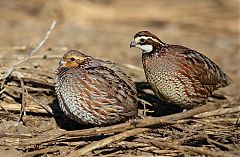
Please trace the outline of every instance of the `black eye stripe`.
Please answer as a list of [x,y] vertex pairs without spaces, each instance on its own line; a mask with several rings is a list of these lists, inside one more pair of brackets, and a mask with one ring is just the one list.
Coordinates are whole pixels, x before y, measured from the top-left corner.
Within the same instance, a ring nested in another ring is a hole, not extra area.
[[71,61],[75,61],[75,58],[71,57],[70,59]]
[[144,42],[146,40],[142,38],[141,37],[140,42]]

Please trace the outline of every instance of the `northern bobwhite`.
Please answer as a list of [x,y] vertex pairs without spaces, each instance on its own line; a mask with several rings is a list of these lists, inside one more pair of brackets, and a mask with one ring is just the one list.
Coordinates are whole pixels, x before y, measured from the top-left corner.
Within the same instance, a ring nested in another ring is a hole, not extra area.
[[212,61],[204,55],[196,51],[183,46],[177,45],[173,45],[167,44],[161,41],[158,37],[147,31],[141,31],[136,34],[133,41],[131,42],[130,47],[136,47],[142,49],[142,61],[147,81],[149,82],[153,90],[158,97],[164,101],[175,104],[183,108],[189,109],[204,103],[208,97],[212,94],[213,91],[221,87],[224,87],[232,83],[232,80]]
[[118,66],[111,62],[93,58],[75,50],[71,50],[64,54],[62,59],[59,63],[59,65],[55,79],[55,84],[54,84],[58,99],[61,110],[70,118],[82,124],[90,124],[99,126],[104,125],[108,125],[122,121],[125,121],[133,117],[137,114],[137,96],[135,87],[134,83]]

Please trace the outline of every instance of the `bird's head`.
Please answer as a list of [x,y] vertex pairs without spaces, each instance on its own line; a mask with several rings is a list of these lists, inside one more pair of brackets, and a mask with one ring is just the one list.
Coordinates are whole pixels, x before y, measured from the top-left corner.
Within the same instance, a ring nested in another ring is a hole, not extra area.
[[147,31],[141,31],[139,32],[135,35],[133,40],[130,45],[130,48],[135,47],[136,47],[142,50],[144,52],[142,53],[147,53],[152,52],[155,46],[160,44],[160,45],[164,46],[165,45],[158,37]]
[[88,56],[81,52],[76,50],[69,50],[69,51],[65,53],[61,61],[59,62],[59,66],[62,67],[73,67],[73,68],[77,67],[81,64],[82,64],[90,58],[92,57]]

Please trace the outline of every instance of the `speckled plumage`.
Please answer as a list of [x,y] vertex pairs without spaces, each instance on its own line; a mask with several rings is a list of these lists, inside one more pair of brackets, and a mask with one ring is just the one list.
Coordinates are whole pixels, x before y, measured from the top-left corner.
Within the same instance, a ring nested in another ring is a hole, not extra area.
[[[191,108],[200,104],[203,104],[213,91],[221,87],[224,87],[228,85],[232,82],[230,78],[212,61],[204,55],[196,51],[190,49],[183,46],[177,45],[171,45],[164,43],[154,35],[147,31],[143,31],[136,34],[134,38],[136,41],[132,45],[143,49],[142,60],[145,73],[147,80],[150,84],[156,95],[161,99],[170,103],[176,104],[183,108]],[[147,53],[141,45],[152,45],[152,50]],[[145,38],[144,42],[140,42],[141,38]]]
[[134,83],[118,66],[113,63],[106,61],[104,61],[87,56],[79,51],[71,50],[65,54],[57,70],[57,73],[55,79],[55,88],[58,98],[60,107],[65,114],[70,118],[80,123],[85,124],[89,124],[101,126],[102,125],[108,125],[122,121],[128,120],[133,117],[137,114],[137,96],[135,87]]

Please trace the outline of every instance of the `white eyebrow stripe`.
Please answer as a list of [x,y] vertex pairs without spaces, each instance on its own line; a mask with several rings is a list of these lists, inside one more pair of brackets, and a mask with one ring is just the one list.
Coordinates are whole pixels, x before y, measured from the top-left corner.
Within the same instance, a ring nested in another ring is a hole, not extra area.
[[160,43],[158,40],[151,37],[144,36],[140,36],[140,37],[135,38],[135,42],[138,43],[140,42],[140,39],[146,39],[144,40],[150,39],[156,42]]

